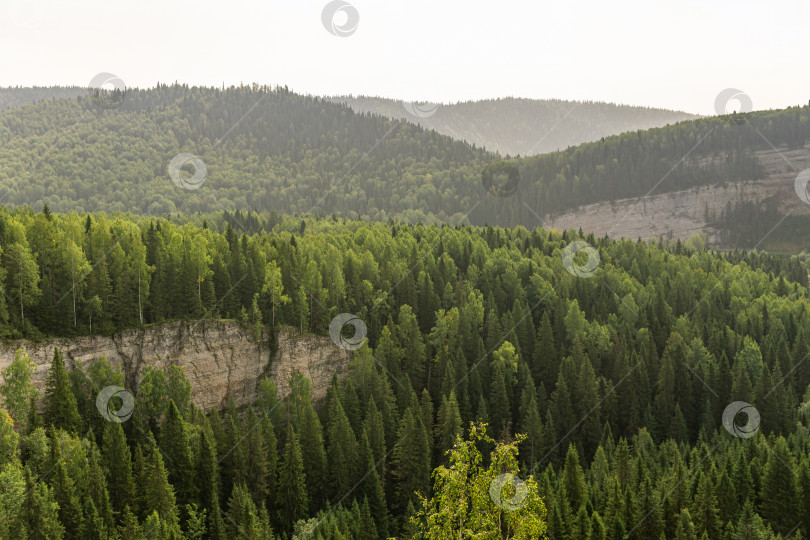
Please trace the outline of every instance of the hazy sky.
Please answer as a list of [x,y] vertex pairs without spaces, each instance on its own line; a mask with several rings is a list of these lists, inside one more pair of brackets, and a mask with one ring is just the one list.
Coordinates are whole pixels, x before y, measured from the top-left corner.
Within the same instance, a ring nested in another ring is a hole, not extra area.
[[[1,0],[0,5],[0,85],[87,84],[97,72],[112,72],[131,86],[150,87],[159,81],[210,85],[252,83],[288,85],[294,91],[319,95],[360,94],[444,102],[509,96],[593,100],[678,109],[712,115],[716,94],[732,86],[749,95],[755,109],[780,108],[810,101],[810,0],[617,0],[500,1],[350,0],[360,18],[355,32],[347,37],[332,36],[321,21],[326,0],[257,1],[89,0]],[[344,11],[335,20],[339,27],[346,22]]]

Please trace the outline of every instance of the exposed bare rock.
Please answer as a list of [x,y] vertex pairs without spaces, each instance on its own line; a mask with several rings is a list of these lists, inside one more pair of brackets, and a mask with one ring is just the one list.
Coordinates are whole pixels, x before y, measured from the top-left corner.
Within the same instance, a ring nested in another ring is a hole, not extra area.
[[85,368],[95,359],[104,356],[126,374],[126,386],[130,389],[137,389],[144,366],[163,369],[174,363],[181,366],[192,385],[191,399],[205,410],[222,405],[232,396],[238,406],[255,400],[257,382],[265,372],[274,380],[282,394],[289,392],[288,379],[294,368],[310,378],[313,398],[317,400],[323,398],[334,372],[341,377],[347,373],[350,353],[335,346],[329,337],[302,334],[287,326],[278,332],[276,352],[271,362],[266,341],[258,344],[253,338],[252,330],[246,330],[233,321],[205,320],[175,322],[119,332],[111,336],[92,336],[36,342],[23,340],[0,342],[0,371],[11,363],[18,348],[24,349],[38,367],[32,379],[42,395],[55,346],[59,348],[69,369],[80,362]]
[[810,144],[802,148],[761,151],[756,154],[764,170],[764,178],[758,181],[742,182],[727,182],[703,186],[683,191],[658,193],[664,190],[666,178],[659,187],[644,197],[623,199],[612,202],[605,201],[584,206],[562,213],[545,216],[543,220],[544,226],[561,230],[582,228],[585,233],[593,232],[597,237],[607,234],[611,238],[643,238],[671,237],[685,240],[695,233],[706,233],[712,248],[729,249],[736,247],[721,245],[717,233],[707,221],[707,215],[719,216],[727,204],[744,201],[758,202],[773,200],[783,214],[806,215],[810,210],[795,194],[794,183],[798,172],[810,167]]
[[607,202],[594,203],[556,216],[547,216],[543,222],[544,226],[561,230],[582,228],[585,233],[593,232],[597,237],[607,234],[611,238],[645,239],[662,237],[686,240],[693,234],[706,233],[711,244],[716,246],[718,241],[717,234],[706,221],[706,211],[718,216],[728,202],[763,200],[775,194],[776,186],[762,182],[747,182],[705,186],[682,191],[649,196],[642,198],[622,199],[613,203]]

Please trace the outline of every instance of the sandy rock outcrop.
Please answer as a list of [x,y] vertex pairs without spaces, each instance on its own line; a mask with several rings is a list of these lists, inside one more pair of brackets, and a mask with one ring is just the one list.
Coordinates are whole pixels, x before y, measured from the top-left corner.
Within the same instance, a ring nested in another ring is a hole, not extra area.
[[594,233],[597,238],[606,235],[612,238],[648,239],[662,237],[686,240],[694,234],[705,233],[712,248],[720,249],[732,249],[739,246],[722,244],[718,231],[707,222],[707,214],[718,218],[727,205],[744,201],[757,203],[767,200],[775,201],[782,215],[808,215],[810,208],[796,196],[794,185],[798,172],[810,167],[810,144],[802,148],[759,151],[755,153],[763,170],[763,178],[756,181],[737,182],[727,181],[674,192],[666,192],[666,178],[650,193],[643,197],[598,202],[567,211],[545,216],[542,221],[543,226],[560,230],[582,228],[585,233]]
[[323,398],[334,373],[341,377],[347,373],[351,353],[336,346],[329,337],[301,334],[293,328],[285,327],[278,331],[276,351],[272,360],[266,341],[259,343],[254,340],[252,331],[243,328],[233,321],[219,320],[181,321],[118,332],[110,336],[92,336],[36,342],[21,340],[0,342],[0,371],[12,363],[16,349],[22,348],[38,366],[32,380],[42,396],[54,348],[59,348],[69,369],[78,364],[86,367],[95,359],[103,355],[126,374],[126,387],[136,389],[145,366],[163,369],[172,364],[181,365],[192,386],[191,399],[204,410],[223,406],[232,396],[238,406],[255,400],[257,383],[265,372],[273,379],[282,394],[289,392],[288,379],[294,368],[310,378],[313,400]]

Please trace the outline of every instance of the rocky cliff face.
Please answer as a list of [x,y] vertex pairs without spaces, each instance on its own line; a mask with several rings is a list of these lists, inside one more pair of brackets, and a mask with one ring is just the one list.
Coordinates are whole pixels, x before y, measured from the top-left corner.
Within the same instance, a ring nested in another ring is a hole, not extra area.
[[85,366],[103,355],[126,374],[126,386],[131,390],[137,388],[144,366],[162,369],[174,364],[181,366],[192,385],[191,399],[205,410],[224,405],[232,396],[238,406],[255,400],[257,382],[265,372],[273,379],[282,394],[289,392],[288,379],[294,369],[310,377],[313,399],[323,398],[334,372],[340,377],[346,374],[351,353],[335,346],[329,337],[301,334],[291,328],[282,328],[277,335],[278,347],[272,359],[266,342],[256,343],[251,332],[232,321],[206,320],[175,322],[119,332],[111,336],[89,336],[72,339],[55,339],[47,342],[9,341],[0,343],[0,371],[12,362],[16,349],[23,348],[37,365],[33,380],[42,395],[54,348],[59,348],[69,369],[78,364]]
[[580,207],[574,210],[547,217],[542,221],[544,226],[561,230],[582,228],[584,232],[593,232],[597,238],[606,235],[612,238],[648,239],[662,237],[686,240],[694,234],[706,233],[712,247],[730,247],[720,245],[717,233],[706,221],[707,212],[719,217],[727,202],[746,201],[762,201],[778,192],[778,186],[763,181],[704,186],[677,192],[672,192],[640,198],[623,199],[612,202],[600,202]]
[[743,182],[731,181],[698,187],[684,191],[657,193],[666,187],[666,178],[659,188],[643,197],[598,202],[565,212],[545,216],[542,221],[543,226],[560,230],[582,228],[585,233],[593,232],[597,238],[606,234],[612,238],[645,238],[670,237],[686,240],[694,233],[705,233],[712,248],[731,249],[739,246],[722,245],[717,231],[707,221],[707,213],[718,217],[728,203],[747,201],[753,202],[774,201],[783,215],[807,215],[810,210],[796,195],[794,185],[798,172],[810,167],[810,144],[802,148],[761,151],[755,153],[763,169],[763,178],[757,181]]

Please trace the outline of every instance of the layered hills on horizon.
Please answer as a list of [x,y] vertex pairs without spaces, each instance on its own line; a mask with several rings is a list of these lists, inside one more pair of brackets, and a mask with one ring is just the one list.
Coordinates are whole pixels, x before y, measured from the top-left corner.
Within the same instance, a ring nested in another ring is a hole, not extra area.
[[427,129],[433,129],[442,134],[480,146],[505,156],[528,156],[552,152],[621,133],[653,128],[699,118],[700,116],[678,111],[591,101],[576,101],[553,99],[531,99],[510,97],[443,104],[409,102],[377,97],[357,96],[335,96],[327,99],[346,104],[358,112],[366,112],[417,123]]
[[[790,251],[804,249],[791,239],[806,228],[807,208],[794,192],[795,175],[809,166],[810,110],[808,106],[719,117],[702,118],[609,136],[547,154],[514,159],[424,127],[424,121],[463,117],[461,111],[483,107],[479,121],[499,116],[496,110],[538,106],[521,100],[500,100],[437,107],[380,100],[374,102],[419,118],[419,124],[352,104],[297,94],[286,89],[254,86],[222,89],[161,85],[147,90],[129,89],[119,101],[94,99],[84,88],[62,88],[50,95],[44,88],[0,90],[0,204],[48,206],[55,212],[126,211],[143,214],[208,213],[224,210],[314,214],[384,221],[392,219],[410,222],[569,228],[615,237],[688,237],[702,233],[714,248],[754,247]],[[576,116],[595,108],[617,113],[616,105],[582,103],[572,111],[563,101],[552,103],[564,116],[552,132],[575,134],[585,124]],[[627,108],[646,122],[674,120],[672,111]],[[784,217],[784,226],[760,243],[767,229]],[[179,156],[193,156],[198,162],[185,158],[182,169],[172,165]]]

